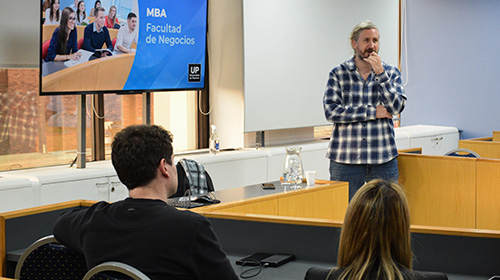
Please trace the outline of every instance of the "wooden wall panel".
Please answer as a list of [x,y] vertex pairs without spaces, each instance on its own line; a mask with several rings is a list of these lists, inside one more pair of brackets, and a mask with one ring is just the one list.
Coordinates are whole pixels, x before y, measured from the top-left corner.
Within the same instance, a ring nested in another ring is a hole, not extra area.
[[500,230],[500,165],[499,161],[479,159],[477,163],[477,229],[485,229]]
[[500,131],[494,131],[493,133],[493,137],[492,141],[500,141]]
[[331,219],[338,220],[343,220],[347,209],[348,201],[348,187],[346,186],[341,188],[335,188],[323,189],[315,191],[280,197],[278,211],[280,216],[285,216],[311,218]]
[[318,219],[343,220],[348,204],[348,184],[345,182],[332,182],[317,180],[317,184],[328,184],[320,188],[316,187],[287,191],[263,197],[247,199],[223,203],[200,208],[196,208],[191,210],[200,214],[209,213],[240,213],[244,215],[249,214],[272,215],[281,217],[304,218]]
[[475,228],[475,209],[476,195],[475,191],[476,171],[475,165],[477,159],[466,158],[431,156],[400,154],[398,159],[400,176],[400,182],[404,186],[408,199],[410,208],[412,225],[423,225],[449,227],[471,228]]
[[271,199],[251,201],[233,204],[227,207],[222,206],[220,207],[214,207],[213,212],[215,209],[218,211],[233,213],[257,214],[270,215],[278,215],[278,201],[275,197]]
[[489,141],[471,140],[460,140],[459,143],[459,148],[463,148],[471,150],[475,152],[482,158],[487,158],[500,159],[500,142]]

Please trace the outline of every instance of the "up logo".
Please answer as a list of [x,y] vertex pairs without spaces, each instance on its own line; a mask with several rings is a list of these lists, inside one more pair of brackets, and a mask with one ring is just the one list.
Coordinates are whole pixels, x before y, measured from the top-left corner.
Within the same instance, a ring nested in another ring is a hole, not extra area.
[[188,69],[188,82],[201,82],[201,64],[189,64]]

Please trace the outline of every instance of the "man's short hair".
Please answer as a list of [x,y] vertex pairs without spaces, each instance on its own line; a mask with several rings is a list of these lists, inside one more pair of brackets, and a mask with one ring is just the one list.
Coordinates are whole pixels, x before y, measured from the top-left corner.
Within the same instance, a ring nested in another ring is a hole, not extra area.
[[99,11],[105,12],[105,9],[101,6],[100,6],[94,9],[94,16],[97,17]]
[[154,125],[134,125],[125,128],[115,135],[113,143],[111,145],[112,150],[111,157],[113,165],[121,182],[130,190],[138,186],[145,186],[157,176],[157,168],[163,158],[168,164],[172,165],[172,159],[173,149],[172,144],[173,138],[171,133],[160,126]]
[[131,20],[130,19],[135,17],[136,18],[137,18],[136,14],[132,12],[130,12],[127,17],[127,20]]
[[351,32],[351,36],[350,39],[356,41],[358,40],[360,34],[363,30],[370,29],[378,29],[374,23],[368,20],[365,20],[356,25]]

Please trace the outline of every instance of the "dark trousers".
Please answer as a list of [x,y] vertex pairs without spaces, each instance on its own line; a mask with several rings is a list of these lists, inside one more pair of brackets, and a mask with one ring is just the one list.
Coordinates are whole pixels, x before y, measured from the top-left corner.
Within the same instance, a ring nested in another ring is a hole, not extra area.
[[397,181],[399,177],[397,158],[394,158],[388,162],[381,164],[344,164],[335,162],[330,159],[330,180],[349,182],[349,201],[350,201],[358,189],[362,187],[364,183],[376,179],[383,179]]

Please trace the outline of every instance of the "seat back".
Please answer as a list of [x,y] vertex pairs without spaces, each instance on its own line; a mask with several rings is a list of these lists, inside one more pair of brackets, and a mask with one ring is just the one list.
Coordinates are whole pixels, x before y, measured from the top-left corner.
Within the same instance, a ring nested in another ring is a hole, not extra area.
[[48,52],[48,49],[50,45],[50,40],[45,41],[42,45],[42,59],[45,60],[47,56]]
[[446,153],[445,156],[450,156],[467,157],[476,158],[480,158],[480,156],[478,154],[471,150],[463,148],[458,148],[460,149],[454,149]]
[[96,266],[87,272],[83,278],[83,280],[148,280],[151,279],[137,269],[129,265],[123,263],[117,262],[106,262]]
[[210,176],[202,164],[190,159],[182,159],[176,164],[178,179],[178,188],[176,193],[172,197],[180,197],[184,196],[187,190],[190,190],[192,195],[196,195],[210,192],[215,190],[213,184],[212,180]]
[[78,41],[77,46],[78,49],[82,49],[84,40],[84,38],[80,38]]
[[15,279],[25,280],[38,279],[43,279],[80,280],[85,274],[87,270],[85,260],[83,254],[70,249],[63,245],[59,244],[53,235],[41,238],[28,247],[20,258],[15,271]]

